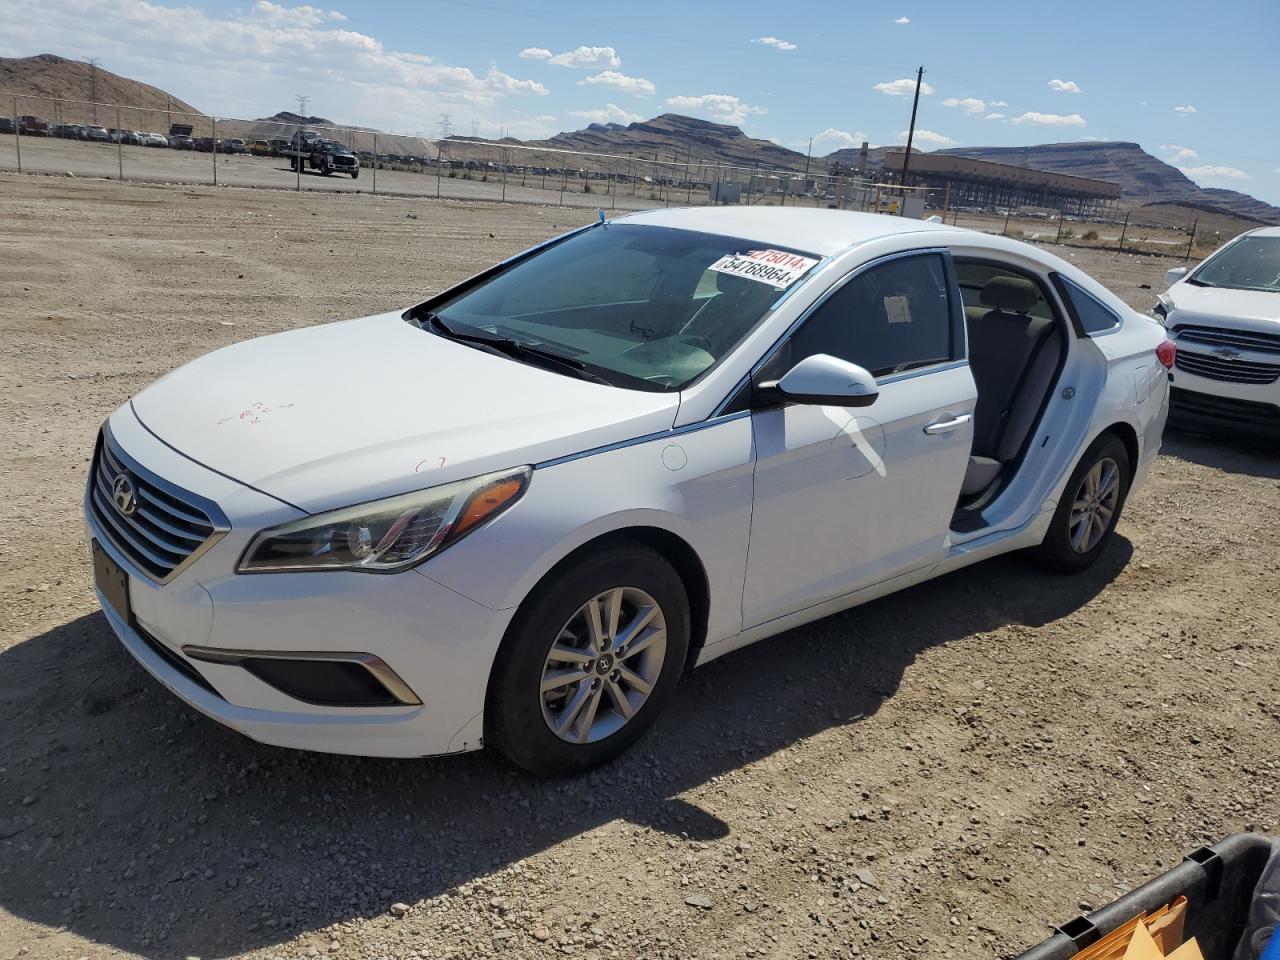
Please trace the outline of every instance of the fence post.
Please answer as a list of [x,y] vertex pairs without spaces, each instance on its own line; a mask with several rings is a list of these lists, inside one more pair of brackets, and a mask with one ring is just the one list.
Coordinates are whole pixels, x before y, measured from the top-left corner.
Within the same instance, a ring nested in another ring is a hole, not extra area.
[[436,173],[436,197],[439,198],[441,194],[441,167],[443,160],[442,155],[441,144],[437,142]]
[[291,158],[291,162],[295,170],[295,191],[300,193],[301,187],[302,158],[301,152],[305,142],[301,136],[302,128],[300,125],[297,132],[297,139],[296,152],[298,155]]
[[1127,232],[1127,227],[1131,213],[1131,211],[1126,213],[1126,215],[1119,240],[1118,247],[1118,252],[1123,252],[1123,247],[1125,236]]
[[1184,257],[1184,262],[1188,262],[1194,242],[1196,230],[1198,225],[1198,217],[1193,220],[1193,222],[1190,233],[1186,254]]
[[372,191],[375,195],[377,192],[377,172],[379,165],[379,156],[377,148],[377,131],[373,131],[373,168]]
[[1061,239],[1064,217],[1064,211],[1060,209],[1059,213],[1058,228],[1057,235],[1055,239],[1055,245],[1059,244]]
[[123,144],[123,132],[121,118],[121,108],[117,105],[116,113],[117,121],[117,138],[118,179],[123,180],[123,156],[122,152]]
[[948,180],[945,185],[944,200],[944,207],[942,217],[942,223],[945,225],[949,209],[949,200],[951,189],[950,181]]
[[213,185],[217,186],[217,170],[218,148],[218,141],[216,135],[216,117],[211,117],[211,123],[212,141],[211,154],[213,162]]
[[612,196],[611,209],[616,211],[617,205],[617,180],[613,172],[610,170],[609,177],[609,185]]
[[18,104],[18,99],[16,95],[13,100],[14,107],[13,120],[14,125],[15,147],[18,168],[18,172],[22,173],[22,168],[20,138]]
[[502,181],[501,202],[505,202],[507,180],[506,150],[502,149],[499,155],[501,167]]

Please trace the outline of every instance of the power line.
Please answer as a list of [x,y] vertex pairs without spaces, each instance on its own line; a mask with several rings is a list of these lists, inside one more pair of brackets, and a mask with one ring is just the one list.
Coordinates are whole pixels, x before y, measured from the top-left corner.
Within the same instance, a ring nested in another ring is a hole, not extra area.
[[94,126],[98,125],[96,85],[97,74],[97,70],[101,63],[100,58],[92,58],[86,57],[82,59],[91,67],[91,93],[90,100],[93,101],[93,116]]
[[307,114],[307,106],[311,98],[307,95],[296,94],[295,96],[298,104],[298,110],[300,118],[305,118]]

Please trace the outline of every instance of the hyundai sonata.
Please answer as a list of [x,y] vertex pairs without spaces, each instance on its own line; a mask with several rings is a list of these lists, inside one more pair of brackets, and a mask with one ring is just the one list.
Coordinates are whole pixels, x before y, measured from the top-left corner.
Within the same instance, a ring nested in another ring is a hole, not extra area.
[[108,620],[131,654],[177,696],[207,715],[262,742],[337,753],[417,757],[493,746],[517,764],[547,775],[582,769],[617,755],[652,725],[685,670],[760,639],[997,554],[1032,546],[1053,570],[1082,570],[1108,546],[1127,496],[1145,477],[1161,443],[1174,350],[1162,329],[1067,262],[1020,242],[926,222],[827,210],[713,208],[660,210],[590,225],[524,252],[406,310],[279,334],[221,349],[169,374],[113,413],[101,431],[84,501],[99,597]]

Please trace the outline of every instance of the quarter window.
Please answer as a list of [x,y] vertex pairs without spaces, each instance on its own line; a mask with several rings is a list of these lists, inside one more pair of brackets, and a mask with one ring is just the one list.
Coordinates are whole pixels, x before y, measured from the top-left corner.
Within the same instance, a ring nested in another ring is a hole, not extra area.
[[1070,280],[1059,274],[1058,279],[1077,316],[1084,331],[1090,335],[1108,332],[1118,327],[1122,321],[1114,312]]
[[799,361],[813,354],[827,354],[860,365],[878,377],[954,359],[958,352],[949,303],[947,274],[941,254],[923,254],[893,260],[866,270],[835,291],[786,342],[762,369],[762,379],[778,379]]

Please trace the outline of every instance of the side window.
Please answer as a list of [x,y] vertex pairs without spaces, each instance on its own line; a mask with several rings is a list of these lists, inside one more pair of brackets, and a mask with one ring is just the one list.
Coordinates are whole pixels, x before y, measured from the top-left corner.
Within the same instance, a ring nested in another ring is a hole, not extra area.
[[1067,297],[1085,332],[1090,335],[1108,332],[1117,328],[1121,322],[1120,318],[1110,309],[1064,276],[1058,273],[1057,278],[1061,289]]
[[962,347],[954,341],[946,272],[942,256],[934,253],[896,259],[871,268],[848,282],[828,298],[769,360],[762,372],[764,380],[780,378],[792,365],[813,354],[827,354],[861,365],[877,377],[954,359]]

